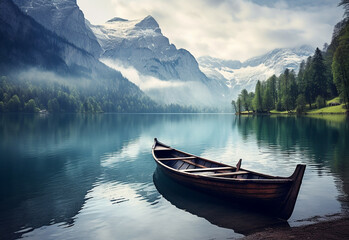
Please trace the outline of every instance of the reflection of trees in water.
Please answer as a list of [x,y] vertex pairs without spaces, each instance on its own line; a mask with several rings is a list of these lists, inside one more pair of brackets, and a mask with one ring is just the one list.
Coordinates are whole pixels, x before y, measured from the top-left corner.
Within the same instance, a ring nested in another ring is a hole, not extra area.
[[[73,224],[75,215],[79,212],[85,201],[86,193],[91,189],[93,184],[101,173],[100,158],[106,153],[120,150],[126,139],[136,138],[141,128],[151,121],[144,116],[132,117],[125,115],[104,115],[100,114],[90,115],[51,115],[44,117],[37,115],[15,114],[0,115],[0,151],[2,156],[0,162],[0,212],[2,217],[0,224],[0,235],[6,238],[19,237],[12,233],[24,228],[36,228],[54,223],[63,222]],[[133,181],[143,180],[141,174],[134,174],[141,179],[133,179]],[[116,173],[124,172],[123,168]]]
[[[14,238],[22,234],[12,234],[22,228],[38,228],[42,226],[60,222],[74,225],[74,219],[84,204],[87,192],[92,189],[96,180],[102,176],[104,182],[111,182],[136,186],[134,190],[141,200],[154,204],[159,198],[159,194],[154,187],[149,189],[155,165],[150,153],[152,141],[138,144],[147,145],[147,153],[137,157],[137,161],[122,160],[108,167],[101,166],[101,160],[107,155],[118,155],[126,145],[135,142],[143,135],[150,136],[154,133],[168,131],[184,132],[183,126],[192,126],[191,132],[186,136],[180,133],[180,137],[197,138],[198,133],[204,137],[209,138],[214,130],[209,128],[218,118],[213,115],[132,114],[87,114],[83,115],[75,114],[63,114],[42,116],[34,114],[6,114],[0,116],[0,179],[0,235],[6,238]],[[221,142],[225,139],[220,137]]]
[[324,167],[329,167],[333,173],[339,176],[343,183],[341,186],[346,194],[349,194],[349,124],[348,117],[343,115],[339,116],[303,116],[299,117],[295,116],[245,116],[237,117],[233,123],[237,128],[245,141],[250,137],[255,137],[259,146],[266,146],[268,147],[277,146],[281,152],[291,154],[296,151],[301,151],[310,163],[316,163],[319,175],[321,175]]
[[335,170],[341,170],[344,166],[348,166],[349,162],[349,148],[345,147],[349,145],[349,126],[348,122],[345,118],[341,121],[334,124],[330,119],[290,116],[292,117],[274,116],[250,116],[246,117],[237,117],[234,123],[238,126],[239,131],[245,140],[252,135],[256,137],[257,142],[259,146],[278,146],[281,151],[287,151],[296,149],[299,150],[307,150],[308,158],[317,163],[329,166]]
[[[74,219],[84,204],[87,192],[92,189],[97,179],[107,182],[132,186],[140,199],[154,205],[159,198],[159,194],[152,186],[152,177],[155,165],[150,153],[152,137],[162,136],[170,141],[167,143],[187,150],[190,142],[190,151],[200,155],[205,149],[198,142],[205,143],[209,142],[212,148],[224,147],[229,137],[229,131],[223,127],[215,127],[230,124],[231,118],[223,115],[165,115],[90,114],[82,115],[72,114],[39,116],[34,114],[6,114],[0,116],[0,236],[7,238],[19,237],[12,234],[24,227],[38,228],[42,226],[60,222],[74,225]],[[348,180],[348,151],[345,147],[349,144],[348,122],[338,122],[319,119],[288,117],[244,117],[236,118],[234,124],[245,140],[252,137],[257,139],[259,146],[279,146],[283,152],[293,148],[306,149],[307,157],[324,165],[330,166]],[[140,152],[133,161],[125,159],[106,167],[100,164],[107,155],[119,155],[127,145],[137,142],[146,147],[146,152]],[[151,140],[144,144],[144,138]],[[325,139],[320,144],[317,139]]]

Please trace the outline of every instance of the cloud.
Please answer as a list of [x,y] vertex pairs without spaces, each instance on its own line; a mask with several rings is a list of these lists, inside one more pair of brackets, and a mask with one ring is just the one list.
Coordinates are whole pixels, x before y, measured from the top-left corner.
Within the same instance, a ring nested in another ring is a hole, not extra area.
[[134,67],[128,65],[116,59],[103,58],[105,59],[100,59],[103,63],[112,68],[118,71],[120,71],[123,76],[135,84],[150,97],[154,100],[160,103],[167,104],[179,104],[183,106],[195,106],[199,107],[208,106],[212,106],[217,107],[217,101],[215,98],[218,96],[213,96],[209,88],[201,82],[197,81],[187,81],[185,82],[178,80],[173,79],[164,81],[149,75],[143,75],[137,71]]
[[122,73],[122,75],[130,81],[137,85],[141,90],[145,91],[149,91],[153,89],[162,89],[167,88],[180,87],[184,85],[184,83],[183,82],[175,81],[163,81],[154,77],[140,74],[134,67],[125,65],[122,62],[115,59],[111,59],[105,58],[106,59],[101,59],[99,60],[108,66]]
[[[310,1],[301,0],[291,1],[272,1],[266,0],[262,1],[224,0],[193,0],[189,1],[185,0],[170,1],[160,0],[109,0],[110,5],[114,6],[114,14],[119,17],[130,19],[136,19],[151,15],[158,21],[164,35],[179,48],[184,48],[188,50],[196,57],[207,55],[220,58],[245,60],[251,57],[262,54],[275,48],[294,47],[305,44],[309,44],[315,47],[321,47],[324,42],[330,42],[334,24],[342,18],[343,10],[337,7],[337,2],[328,0]],[[82,2],[87,0],[78,0]]]
[[36,68],[32,68],[14,73],[13,74],[18,80],[23,81],[28,81],[32,83],[40,84],[55,83],[66,86],[71,87],[89,88],[94,86],[94,81],[91,79],[89,79],[81,77],[71,77],[61,76],[52,71],[48,71]]

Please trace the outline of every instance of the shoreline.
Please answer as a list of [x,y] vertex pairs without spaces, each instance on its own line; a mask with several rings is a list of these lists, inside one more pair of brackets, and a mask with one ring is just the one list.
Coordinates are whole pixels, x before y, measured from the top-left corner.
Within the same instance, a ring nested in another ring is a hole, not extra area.
[[349,111],[345,112],[336,112],[338,113],[332,112],[334,113],[329,112],[323,113],[325,112],[315,113],[306,113],[298,114],[294,112],[286,113],[258,113],[254,112],[244,113],[236,113],[234,114],[238,116],[241,115],[261,115],[259,116],[266,115],[288,115],[286,116],[295,115],[300,116],[317,115],[349,115]]
[[349,239],[349,216],[345,216],[345,217],[333,220],[326,221],[322,221],[312,224],[308,225],[289,228],[267,228],[262,231],[248,235],[240,239],[243,240],[251,240],[274,239],[331,239],[336,240]]

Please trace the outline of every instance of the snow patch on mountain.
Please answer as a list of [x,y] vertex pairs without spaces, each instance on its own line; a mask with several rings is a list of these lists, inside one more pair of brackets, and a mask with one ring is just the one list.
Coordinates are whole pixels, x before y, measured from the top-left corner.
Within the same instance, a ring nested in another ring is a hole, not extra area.
[[[173,51],[177,50],[174,45],[170,44],[168,39],[162,35],[161,31],[158,24],[153,17],[147,15],[146,19],[128,20],[120,18],[114,18],[101,25],[90,25],[90,26],[97,38],[104,51],[103,57],[110,56],[111,58],[116,51],[121,51],[121,47],[128,49],[131,48],[138,48],[146,50],[152,50],[156,57],[161,57],[163,58],[169,55],[167,51]],[[132,56],[132,53],[128,54]],[[166,54],[161,56],[160,54]],[[125,56],[120,56],[121,58]]]
[[226,84],[230,91],[231,98],[235,98],[240,91],[245,88],[249,91],[253,91],[257,80],[264,81],[274,74],[278,76],[285,71],[286,68],[293,70],[298,74],[299,66],[302,60],[306,60],[306,58],[314,53],[314,48],[305,45],[298,48],[293,48],[275,49],[263,55],[249,59],[244,62],[229,60],[224,60],[211,57],[202,57],[198,58],[201,71],[205,73],[208,77],[216,79]]
[[[138,46],[137,47],[151,50],[156,51],[156,47],[169,44],[168,39],[162,37],[161,31],[157,23],[151,20],[152,18],[148,16],[145,20],[127,20],[119,18],[115,18],[110,20],[104,24],[96,26],[90,25],[90,26],[97,38],[104,51],[103,57],[109,56],[113,56],[115,51],[121,51],[121,47],[129,48]],[[174,47],[170,45],[163,50],[167,51]],[[162,50],[162,55],[164,52]]]

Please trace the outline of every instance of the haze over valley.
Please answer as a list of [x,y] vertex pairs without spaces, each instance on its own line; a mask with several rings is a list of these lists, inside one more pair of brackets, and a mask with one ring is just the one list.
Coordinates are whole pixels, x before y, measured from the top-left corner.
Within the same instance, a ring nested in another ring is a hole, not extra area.
[[[85,18],[85,14],[79,7],[78,2],[86,5],[84,1],[64,0],[45,1],[41,0],[3,0],[1,4],[0,17],[2,21],[0,28],[3,37],[0,54],[2,58],[0,69],[6,81],[14,84],[11,88],[21,87],[20,81],[37,88],[39,82],[46,84],[48,88],[53,89],[53,84],[58,84],[65,95],[65,102],[59,92],[52,89],[51,99],[44,99],[36,95],[36,107],[40,109],[49,109],[48,101],[56,99],[61,107],[67,102],[73,102],[72,106],[60,110],[77,112],[92,111],[140,112],[185,111],[231,111],[230,103],[242,89],[253,90],[257,80],[264,81],[273,74],[279,75],[287,68],[297,73],[301,62],[314,53],[315,48],[309,45],[286,48],[276,48],[261,55],[256,53],[254,57],[241,62],[238,55],[232,55],[230,60],[209,56],[195,58],[189,49],[177,48],[169,37],[163,34],[163,28],[151,14],[135,20],[130,20],[116,16],[103,23],[96,24]],[[24,99],[18,99],[20,103],[19,109],[23,109],[30,99],[29,93],[24,95]]]

